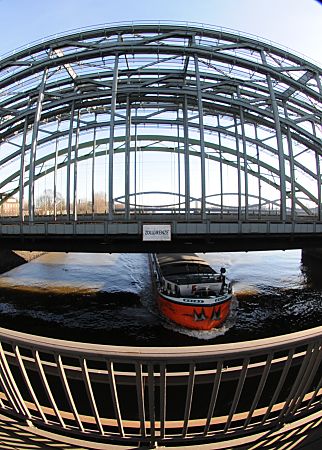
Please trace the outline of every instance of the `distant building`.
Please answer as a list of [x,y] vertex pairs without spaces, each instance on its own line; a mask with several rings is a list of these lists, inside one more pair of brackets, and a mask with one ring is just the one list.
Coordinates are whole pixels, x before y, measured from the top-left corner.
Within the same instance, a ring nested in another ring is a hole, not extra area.
[[19,202],[17,199],[13,198],[10,198],[7,200],[2,204],[1,205],[1,209],[0,209],[2,218],[3,217],[13,216],[18,216],[19,214]]

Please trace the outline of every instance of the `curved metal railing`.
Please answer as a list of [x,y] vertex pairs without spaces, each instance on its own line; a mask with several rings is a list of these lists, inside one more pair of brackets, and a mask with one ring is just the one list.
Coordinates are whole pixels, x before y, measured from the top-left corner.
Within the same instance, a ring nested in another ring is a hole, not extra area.
[[322,394],[322,326],[312,329],[282,336],[238,343],[189,347],[150,347],[146,348],[88,344],[52,339],[0,328],[0,407],[2,412],[31,422],[36,426],[87,440],[124,444],[171,445],[181,443],[199,445],[220,440],[254,436],[311,414],[321,408]]

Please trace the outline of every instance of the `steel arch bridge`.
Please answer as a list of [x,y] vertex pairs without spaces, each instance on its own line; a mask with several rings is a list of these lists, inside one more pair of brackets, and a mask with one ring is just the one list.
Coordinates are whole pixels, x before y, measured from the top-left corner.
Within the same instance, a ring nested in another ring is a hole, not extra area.
[[239,237],[278,235],[284,243],[285,236],[318,235],[322,232],[321,181],[322,159],[322,70],[318,66],[287,50],[252,37],[205,26],[169,23],[159,24],[119,24],[55,37],[4,56],[0,61],[0,175],[1,236],[9,238],[48,237],[95,236],[99,239],[141,239],[143,223],[171,223],[173,236],[197,242],[201,234],[208,247],[213,236]]

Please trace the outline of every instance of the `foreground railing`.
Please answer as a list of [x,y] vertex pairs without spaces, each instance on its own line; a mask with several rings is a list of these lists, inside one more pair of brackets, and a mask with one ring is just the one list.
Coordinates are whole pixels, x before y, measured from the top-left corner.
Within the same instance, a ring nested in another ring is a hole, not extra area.
[[184,443],[194,445],[254,435],[281,426],[286,422],[294,421],[321,408],[322,394],[322,326],[313,329],[277,337],[240,343],[174,348],[152,348],[123,347],[88,344],[57,340],[0,329],[0,405],[2,412],[28,421],[38,427],[87,440],[124,444],[170,445]]

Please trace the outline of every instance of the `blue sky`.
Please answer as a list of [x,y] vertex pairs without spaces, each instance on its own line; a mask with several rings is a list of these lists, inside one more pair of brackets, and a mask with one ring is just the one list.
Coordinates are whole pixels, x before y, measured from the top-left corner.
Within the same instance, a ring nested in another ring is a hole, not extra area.
[[0,0],[0,15],[1,19],[0,36],[0,55],[36,40],[44,38],[50,35],[77,28],[118,21],[161,20],[191,21],[210,24],[250,33],[286,46],[316,60],[322,67],[322,5],[316,0]]

